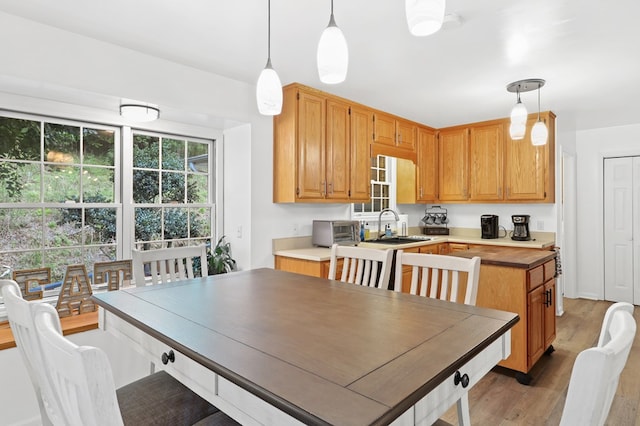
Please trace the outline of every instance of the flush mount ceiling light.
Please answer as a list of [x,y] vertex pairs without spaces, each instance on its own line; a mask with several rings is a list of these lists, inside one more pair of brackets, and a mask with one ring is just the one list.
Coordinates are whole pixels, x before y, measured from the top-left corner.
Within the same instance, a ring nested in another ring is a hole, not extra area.
[[156,120],[159,118],[160,111],[157,107],[143,104],[124,103],[120,105],[120,115],[123,117],[136,122],[148,122]]
[[427,36],[439,31],[443,24],[445,13],[445,0],[405,0],[405,5],[407,21],[409,29],[412,35],[417,36]]
[[277,73],[272,67],[270,55],[270,0],[268,0],[268,57],[266,65],[259,77],[256,89],[256,96],[258,109],[261,114],[271,116],[281,114],[283,100],[282,85]]
[[523,80],[516,81],[507,85],[507,91],[517,93],[517,102],[511,112],[510,135],[511,139],[516,140],[520,140],[524,138],[526,131],[526,125],[528,114],[526,108],[520,99],[520,93],[538,89],[546,84],[544,79],[525,79]]
[[318,44],[317,55],[317,66],[320,79],[323,83],[330,84],[335,84],[343,82],[346,78],[349,58],[348,55],[348,46],[343,33],[337,26],[334,18],[333,7],[333,0],[331,0],[331,11],[329,23],[322,34]]

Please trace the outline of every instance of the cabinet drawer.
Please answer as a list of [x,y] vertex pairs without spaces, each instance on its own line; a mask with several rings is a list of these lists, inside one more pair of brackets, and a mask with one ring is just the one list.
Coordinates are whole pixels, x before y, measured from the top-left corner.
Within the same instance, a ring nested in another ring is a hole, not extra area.
[[540,265],[528,271],[527,272],[527,290],[530,291],[541,285],[544,281],[544,265]]
[[546,282],[555,277],[555,259],[549,261],[542,265],[544,270],[544,282]]
[[469,385],[464,389],[461,384],[456,385],[454,382],[454,376],[449,377],[415,405],[415,424],[432,424],[458,400],[463,394],[468,392],[480,379],[500,361],[510,355],[511,341],[510,330],[503,337],[495,341],[483,351],[458,370],[462,374],[467,374],[469,378]]

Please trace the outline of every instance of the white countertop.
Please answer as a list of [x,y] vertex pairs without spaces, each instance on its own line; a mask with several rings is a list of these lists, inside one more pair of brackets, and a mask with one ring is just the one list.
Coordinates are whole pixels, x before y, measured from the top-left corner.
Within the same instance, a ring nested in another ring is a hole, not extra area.
[[[442,243],[456,243],[475,244],[538,249],[546,249],[552,247],[555,243],[555,233],[532,233],[532,240],[528,241],[515,241],[508,237],[493,239],[483,239],[470,232],[461,232],[450,235],[441,235],[428,236],[432,239],[428,241],[420,241],[397,244],[369,243],[363,242],[358,245],[361,247],[369,247],[383,249],[400,249],[424,246]],[[310,237],[294,237],[296,238],[274,240],[273,245],[273,255],[300,259],[312,261],[323,261],[330,260],[330,248],[312,246]]]

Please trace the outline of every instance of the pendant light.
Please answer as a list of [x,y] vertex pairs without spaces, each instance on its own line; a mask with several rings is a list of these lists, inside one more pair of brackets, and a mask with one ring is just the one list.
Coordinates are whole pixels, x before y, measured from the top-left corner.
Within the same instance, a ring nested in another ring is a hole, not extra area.
[[405,5],[407,21],[409,29],[412,35],[417,36],[425,36],[430,35],[438,31],[442,26],[444,20],[445,10],[445,0],[405,0]]
[[544,82],[538,86],[538,118],[532,129],[531,135],[531,139],[532,145],[537,146],[541,146],[547,144],[548,134],[548,130],[544,122],[540,118],[540,88],[544,83]]
[[329,23],[323,32],[318,43],[317,56],[317,64],[320,81],[327,84],[335,84],[343,82],[346,78],[348,66],[348,48],[346,40],[343,33],[337,26],[334,18],[333,7],[333,0],[331,0],[331,11]]
[[517,104],[513,107],[510,115],[511,119],[510,126],[510,133],[511,139],[516,140],[520,140],[524,138],[526,131],[526,123],[528,115],[527,109],[521,101],[520,96],[520,89],[518,85],[517,90]]
[[271,116],[280,114],[282,108],[283,98],[281,82],[276,72],[272,67],[270,55],[270,0],[268,0],[268,57],[266,65],[258,79],[256,90],[256,96],[258,108],[260,114]]

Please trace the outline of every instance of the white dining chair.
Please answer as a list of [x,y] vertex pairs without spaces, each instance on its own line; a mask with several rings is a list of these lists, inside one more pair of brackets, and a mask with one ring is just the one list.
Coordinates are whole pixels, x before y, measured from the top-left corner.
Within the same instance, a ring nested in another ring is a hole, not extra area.
[[620,302],[612,305],[606,312],[599,340],[598,346],[584,350],[578,354],[573,366],[560,426],[586,425],[604,425],[609,413],[618,385],[620,375],[626,364],[636,333],[636,323],[633,317],[633,304]]
[[[342,246],[337,244],[333,244],[331,250],[330,264],[328,278],[334,280],[337,276],[340,281],[350,283],[371,287],[387,289],[389,284],[393,251],[389,249],[385,250],[347,246]],[[338,272],[340,260],[342,260],[342,267],[338,276]]]
[[38,339],[35,330],[32,311],[40,301],[29,302],[23,299],[19,285],[14,280],[0,280],[0,294],[3,299],[9,323],[19,353],[28,373],[37,398],[42,424],[46,426],[62,423],[62,419],[55,393],[42,389],[48,385]]
[[105,353],[99,348],[87,346],[78,346],[62,335],[57,314],[54,308],[46,304],[38,304],[33,311],[33,319],[44,358],[44,363],[51,390],[57,395],[65,420],[64,424],[69,426],[154,425],[191,425],[195,424],[220,425],[236,425],[236,422],[190,390],[164,371],[150,375],[116,390],[109,361]]
[[[136,286],[142,286],[147,285],[149,280],[153,284],[172,282],[189,278],[194,278],[193,258],[200,258],[201,274],[204,277],[208,276],[206,249],[206,245],[195,246],[175,247],[151,250],[132,250],[133,270],[134,278]],[[151,275],[147,278],[145,271],[146,264]]]
[[[477,296],[481,260],[478,256],[470,259],[452,256],[429,254],[407,253],[400,250],[396,253],[395,276],[395,291],[402,291],[403,266],[411,266],[411,280],[410,293],[416,295],[462,303],[475,306]],[[464,285],[464,296],[462,300],[459,299],[459,293]],[[467,274],[466,282],[461,282],[462,272]]]
[[[411,277],[410,294],[433,298],[471,305],[475,305],[477,296],[481,261],[480,257],[474,257],[470,259],[452,256],[414,253],[407,253],[399,249],[396,254],[394,290],[402,291],[403,272],[404,266],[409,266],[411,270]],[[470,425],[470,417],[468,396],[466,392],[456,403],[459,425]],[[464,297],[459,301],[459,293],[464,283]],[[461,278],[462,273],[466,273],[466,282],[462,283]]]

